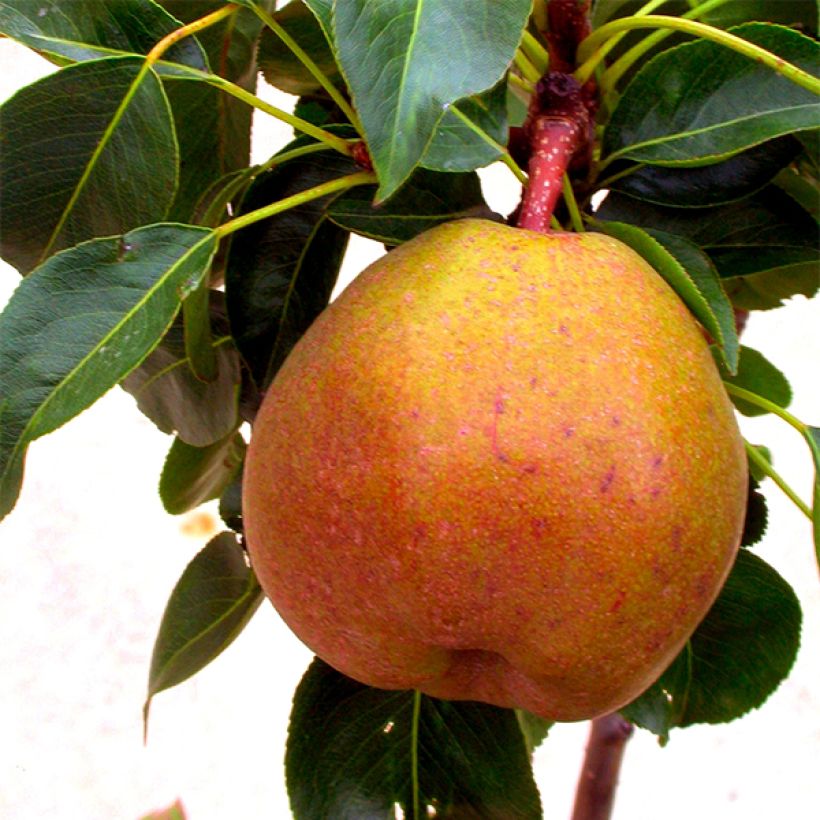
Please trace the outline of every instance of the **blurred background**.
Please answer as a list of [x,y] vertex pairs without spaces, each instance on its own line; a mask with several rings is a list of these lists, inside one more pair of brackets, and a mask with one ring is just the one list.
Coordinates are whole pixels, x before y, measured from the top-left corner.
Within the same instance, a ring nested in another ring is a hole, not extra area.
[[[265,602],[236,642],[201,674],[153,700],[147,744],[143,745],[141,713],[154,638],[170,591],[193,555],[222,527],[211,506],[176,518],[164,513],[155,487],[171,440],[140,414],[132,398],[116,388],[71,423],[31,445],[22,494],[15,510],[0,525],[0,819],[133,820],[180,798],[190,820],[289,817],[282,764],[291,694],[312,657]],[[677,730],[663,750],[649,733],[637,730],[627,749],[615,811],[615,820],[689,820],[693,816],[739,820],[816,818],[820,799],[820,580],[813,556],[809,521],[768,481],[763,485],[769,504],[770,530],[756,551],[793,585],[804,607],[804,644],[792,674],[763,708],[734,724]],[[789,376],[794,392],[793,412],[805,421],[820,423],[819,343],[820,305],[798,297],[782,309],[752,316],[743,343],[759,349]],[[546,818],[569,818],[588,724],[556,725],[534,759]],[[741,419],[746,438],[772,448],[777,468],[803,498],[811,498],[811,462],[806,447],[791,428],[776,419]],[[0,39],[0,102],[55,67],[9,40]],[[486,196],[494,209],[507,214],[517,203],[519,190],[506,167],[495,166],[481,173]],[[254,127],[254,161],[262,161],[290,139],[290,130],[258,112]],[[384,249],[354,236],[343,270],[340,288]],[[0,262],[0,306],[6,303],[20,276]],[[294,100],[262,84],[259,94],[284,109]]]

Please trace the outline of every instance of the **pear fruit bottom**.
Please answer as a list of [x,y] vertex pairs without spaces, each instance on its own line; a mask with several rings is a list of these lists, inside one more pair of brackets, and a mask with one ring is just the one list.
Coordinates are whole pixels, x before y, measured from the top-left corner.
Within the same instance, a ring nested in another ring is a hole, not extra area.
[[462,220],[439,226],[392,251],[366,269],[320,317],[297,344],[267,391],[253,429],[244,478],[244,520],[252,565],[266,594],[295,633],[320,657],[346,675],[377,688],[419,690],[432,696],[525,708],[548,719],[578,720],[615,710],[642,692],[669,664],[712,604],[734,560],[742,530],[747,492],[746,456],[733,411],[699,327],[662,278],[632,250],[604,234],[539,234],[481,220]]

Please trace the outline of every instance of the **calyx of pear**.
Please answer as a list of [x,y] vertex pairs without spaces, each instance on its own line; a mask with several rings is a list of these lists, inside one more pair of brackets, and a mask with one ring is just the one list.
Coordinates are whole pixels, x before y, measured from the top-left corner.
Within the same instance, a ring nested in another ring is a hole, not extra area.
[[244,476],[244,520],[251,561],[262,587],[290,627],[317,655],[343,673],[372,686],[527,709],[550,720],[581,720],[616,709],[643,692],[674,658],[716,597],[735,557],[742,529],[747,491],[746,457],[734,414],[698,325],[660,276],[632,250],[603,234],[541,234],[481,220],[462,220],[439,226],[395,249],[366,269],[314,323],[286,360],[267,393],[255,423]]

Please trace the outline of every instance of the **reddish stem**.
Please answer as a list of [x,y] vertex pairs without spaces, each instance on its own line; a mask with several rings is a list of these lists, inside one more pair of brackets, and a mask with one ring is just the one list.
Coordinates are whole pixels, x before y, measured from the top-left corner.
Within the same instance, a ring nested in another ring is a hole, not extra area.
[[524,193],[517,221],[519,227],[543,233],[549,232],[551,218],[562,190],[562,179],[576,157],[585,163],[592,138],[592,127],[588,109],[584,101],[581,88],[571,75],[560,72],[549,72],[539,83],[532,101],[525,129],[530,151],[528,168],[529,180]]
[[576,66],[576,53],[578,45],[591,31],[589,16],[592,0],[547,0],[547,16],[549,29],[545,34],[549,48],[551,70],[570,73]]
[[626,744],[633,732],[633,726],[616,712],[596,719],[592,722],[583,765],[578,782],[572,820],[610,820],[618,778]]

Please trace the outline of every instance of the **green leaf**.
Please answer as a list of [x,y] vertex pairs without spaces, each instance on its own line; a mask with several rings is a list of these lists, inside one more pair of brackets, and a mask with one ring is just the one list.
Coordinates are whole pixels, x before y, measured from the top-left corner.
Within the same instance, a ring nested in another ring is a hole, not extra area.
[[552,726],[554,725],[554,721],[549,721],[523,709],[515,709],[515,714],[526,743],[527,748],[530,755],[546,739]]
[[752,472],[750,461],[749,484],[746,514],[741,541],[741,547],[749,547],[759,542],[765,533],[768,522],[768,511],[765,497],[759,490],[759,482]]
[[487,90],[500,80],[511,62],[531,10],[531,0],[472,0],[468,15],[446,0],[385,0],[376,4],[365,0],[348,0],[334,5],[333,23],[336,54],[359,113],[372,159],[380,181],[378,200],[386,200],[401,186],[424,155],[447,106],[463,98]]
[[802,615],[798,600],[788,583],[770,566],[754,554],[744,550],[739,553],[735,564],[717,600],[690,640],[692,672],[686,693],[674,693],[673,697],[685,697],[685,705],[677,725],[729,722],[762,705],[789,674],[799,647]]
[[702,15],[702,21],[718,27],[724,28],[750,21],[762,21],[782,24],[794,27],[799,25],[807,34],[816,34],[818,23],[818,5],[816,1],[808,0],[732,0],[732,2],[725,2]]
[[813,527],[813,535],[818,568],[820,568],[820,428],[808,426],[804,434],[812,453],[815,471],[813,491],[812,519]]
[[[662,52],[644,66],[624,91],[605,131],[602,155],[609,158],[624,157],[651,164],[672,165],[705,165],[727,158],[747,148],[788,133],[820,126],[820,106],[815,95],[759,63],[711,41],[697,40]],[[820,73],[820,47],[815,41],[788,28],[768,24],[752,23],[734,28],[731,33],[764,48],[814,75]]]
[[207,501],[220,497],[241,468],[246,448],[244,440],[239,433],[231,433],[223,439],[203,448],[193,447],[179,438],[175,438],[164,464],[160,480],[159,491],[164,508],[171,514],[177,515],[192,509]]
[[151,699],[159,692],[181,683],[205,667],[233,642],[254,614],[264,596],[255,577],[246,562],[244,552],[233,533],[223,532],[212,539],[187,566],[171,594],[161,621],[152,656],[144,714],[146,725]]
[[[756,350],[745,346],[741,346],[737,371],[734,375],[723,371],[722,376],[725,381],[761,396],[781,407],[788,407],[792,397],[791,387],[783,373]],[[730,395],[732,401],[740,412],[747,416],[764,415],[767,411],[740,398]]]
[[630,722],[657,735],[662,746],[668,742],[671,729],[678,725],[685,702],[685,694],[690,686],[692,660],[690,648],[688,644],[658,680],[632,702],[619,710],[620,714]]
[[[177,195],[169,213],[169,218],[191,223],[196,205],[202,193],[211,183],[235,170],[247,168],[250,161],[250,131],[253,108],[242,101],[190,76],[166,79],[165,86],[173,113],[180,154],[180,175]],[[255,92],[257,79],[256,60],[256,43],[262,23],[250,9],[240,9],[229,18],[200,32],[198,36],[209,57],[214,72],[250,92]],[[183,21],[188,22],[224,6],[223,0],[170,0],[164,4]]]
[[818,265],[817,252],[806,248],[782,248],[776,247],[759,248],[754,254],[746,250],[716,250],[710,255],[721,277],[725,291],[735,306],[750,310],[765,310],[782,306],[783,300],[799,294],[812,298],[820,286],[820,265]]
[[[348,233],[328,220],[326,213],[331,197],[323,197],[251,225],[234,235],[227,263],[225,284],[228,310],[235,341],[258,387],[265,388],[294,344],[329,301],[347,243]],[[242,214],[356,170],[351,158],[328,152],[309,155],[286,162],[257,177],[242,203]],[[306,143],[301,139],[282,150]]]
[[[13,3],[9,0],[0,0],[0,31],[57,63],[62,64],[130,54],[147,54],[162,38],[180,27],[180,22],[152,0],[119,0],[102,3],[97,0],[38,0],[34,2]],[[180,63],[201,70],[208,70],[207,58],[195,37],[188,37],[170,47],[163,56],[163,62]],[[159,62],[155,68],[159,74],[173,70]]]
[[807,179],[792,168],[786,168],[773,180],[774,184],[789,196],[818,222],[820,222],[820,198],[815,182]]
[[168,103],[157,76],[149,70],[117,123],[114,116],[144,62],[140,58],[120,57],[79,63],[26,86],[0,108],[0,248],[5,259],[25,274],[47,255],[90,238],[124,233],[141,225],[162,220],[174,196],[177,177],[177,151]]
[[325,33],[329,42],[332,42],[332,22],[333,0],[304,0],[305,5],[311,10]]
[[727,294],[736,306],[751,309],[766,309],[779,306],[784,299],[799,293],[810,296],[818,290],[820,270],[816,262],[819,236],[817,223],[794,199],[774,185],[769,185],[758,193],[741,201],[712,208],[672,208],[646,203],[618,193],[610,193],[596,213],[599,219],[626,222],[645,229],[652,228],[685,237],[706,251],[720,274]]
[[[317,658],[310,666],[295,693],[285,760],[287,786],[295,820],[322,818],[394,818],[396,803],[407,817],[428,816],[427,808],[432,806],[437,817],[481,818],[485,820],[541,818],[540,800],[532,776],[528,752],[514,711],[477,703],[440,701],[409,691],[388,691],[371,688],[345,677]],[[414,796],[413,760],[417,759],[418,791]],[[415,803],[420,810],[419,816],[413,813]]]
[[225,524],[231,529],[239,533],[243,533],[242,506],[242,472],[240,469],[224,490],[219,501],[219,514]]
[[647,260],[652,266],[671,286],[720,347],[723,360],[730,372],[736,371],[739,346],[732,307],[708,258],[697,246],[682,237],[652,229],[642,229],[635,226],[616,222],[601,222],[597,225],[604,232],[627,244]]
[[328,209],[328,216],[336,225],[390,245],[397,245],[443,222],[474,216],[488,216],[490,212],[482,196],[480,181],[475,173],[446,174],[419,169],[399,192],[386,203],[379,205],[372,204],[376,186],[363,186],[345,193],[331,203]]
[[775,175],[797,157],[801,150],[800,142],[788,135],[753,147],[721,162],[701,167],[687,168],[641,165],[632,173],[612,183],[611,188],[643,200],[679,208],[712,206],[734,201],[750,195],[770,182]]
[[[288,93],[299,96],[316,92],[322,89],[321,85],[294,54],[272,30],[264,28],[259,43],[259,65],[268,83]],[[339,69],[325,35],[317,19],[301,0],[294,0],[275,13],[274,18],[308,55],[332,82],[340,81]]]
[[508,138],[507,109],[507,82],[503,80],[489,90],[459,101],[449,108],[439,123],[421,162],[424,167],[433,170],[452,172],[457,171],[470,171],[487,165],[499,158],[500,152],[472,130],[451,109],[456,108],[466,117],[500,145],[506,145]]
[[11,511],[19,493],[25,452],[30,441],[51,432],[94,402],[140,363],[155,346],[176,315],[182,298],[206,275],[217,241],[209,230],[179,225],[153,225],[116,237],[93,240],[53,256],[18,285],[0,319],[0,517]]
[[238,397],[240,386],[240,366],[239,357],[230,335],[222,292],[210,291],[211,320],[216,334],[212,344],[216,359],[217,375],[210,383],[199,380],[190,367],[186,352],[183,322],[179,316],[151,354],[123,381],[122,387],[136,398],[138,407],[163,432],[176,435],[186,443],[195,447],[206,447],[219,441],[236,429],[238,422]]

